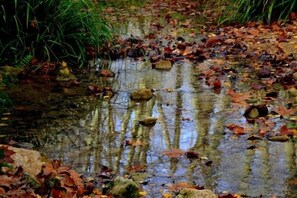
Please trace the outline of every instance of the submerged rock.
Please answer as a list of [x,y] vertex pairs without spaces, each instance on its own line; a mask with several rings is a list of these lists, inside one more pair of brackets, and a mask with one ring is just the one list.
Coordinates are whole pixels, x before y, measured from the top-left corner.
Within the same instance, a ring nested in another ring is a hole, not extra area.
[[171,70],[172,66],[172,63],[170,61],[162,60],[158,62],[154,64],[153,63],[153,68],[159,70]]
[[130,96],[131,100],[140,101],[146,101],[150,100],[153,96],[153,93],[151,89],[144,88],[140,88],[142,89],[137,90],[133,92],[132,92]]
[[268,137],[269,142],[270,141],[285,142],[289,140],[289,137],[286,135],[281,135],[279,136],[272,136]]
[[210,190],[206,189],[202,190],[198,190],[193,188],[186,188],[182,189],[176,197],[177,198],[216,198],[219,197]]
[[111,194],[116,198],[136,198],[140,197],[139,191],[140,192],[139,188],[135,181],[131,180],[133,179],[128,179],[121,177],[117,177],[114,182],[114,186],[111,191]]
[[156,124],[157,118],[152,117],[148,117],[146,118],[145,118],[141,120],[139,120],[139,123],[144,126],[151,127],[152,127]]

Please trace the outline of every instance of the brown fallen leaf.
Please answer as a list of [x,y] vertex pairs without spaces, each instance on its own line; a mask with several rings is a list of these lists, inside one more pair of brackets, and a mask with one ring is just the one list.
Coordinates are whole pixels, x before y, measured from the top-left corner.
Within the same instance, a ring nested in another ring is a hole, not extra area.
[[173,148],[169,150],[167,150],[162,152],[162,154],[167,156],[171,158],[177,158],[184,154],[185,152],[179,149]]
[[239,135],[243,135],[247,132],[245,132],[245,128],[240,126],[233,123],[231,124],[230,124],[226,126],[229,130],[233,131],[234,134]]
[[15,162],[14,161],[11,157],[14,153],[15,155],[15,152],[9,149],[9,147],[5,145],[0,145],[0,151],[3,152],[3,156],[1,160],[0,158],[0,162],[11,163]]

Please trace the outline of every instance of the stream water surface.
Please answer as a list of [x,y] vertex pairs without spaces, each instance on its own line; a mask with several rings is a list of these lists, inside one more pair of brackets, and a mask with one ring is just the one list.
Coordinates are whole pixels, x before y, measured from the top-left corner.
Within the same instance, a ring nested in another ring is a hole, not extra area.
[[[162,194],[170,190],[168,186],[182,182],[189,182],[212,190],[218,193],[227,192],[235,193],[250,197],[297,197],[296,180],[296,164],[297,144],[293,139],[286,142],[272,142],[265,139],[257,140],[247,140],[248,135],[236,136],[224,127],[229,123],[245,123],[244,109],[239,108],[235,111],[224,88],[217,94],[198,78],[199,73],[191,63],[187,61],[175,63],[170,71],[160,71],[154,70],[143,61],[137,61],[129,58],[110,62],[109,68],[117,74],[115,78],[104,79],[96,76],[91,82],[112,87],[116,94],[110,101],[85,94],[86,87],[78,88],[64,88],[61,92],[42,85],[19,85],[14,91],[14,96],[18,102],[17,109],[13,112],[6,114],[7,119],[2,120],[1,129],[1,141],[5,142],[11,139],[18,141],[21,147],[32,147],[52,159],[60,159],[65,164],[71,164],[73,168],[79,172],[97,178],[101,173],[103,166],[112,169],[113,173],[122,175],[127,174],[142,183],[148,197],[162,197]],[[142,87],[154,89],[154,97],[147,102],[132,102],[129,97],[131,92]],[[163,152],[177,148],[182,151],[192,151],[199,154],[199,158],[191,159],[182,154],[178,157],[170,157]],[[156,117],[158,122],[152,127],[146,127],[139,124],[139,120],[148,117]],[[247,90],[246,86],[241,83],[236,88],[243,91]],[[207,64],[213,64],[210,60]]]

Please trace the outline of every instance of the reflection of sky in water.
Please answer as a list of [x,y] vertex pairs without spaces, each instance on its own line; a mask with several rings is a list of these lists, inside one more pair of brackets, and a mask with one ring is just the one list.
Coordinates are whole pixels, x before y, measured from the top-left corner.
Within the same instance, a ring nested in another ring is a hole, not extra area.
[[[229,101],[224,89],[217,95],[201,81],[192,76],[194,72],[190,63],[175,64],[170,72],[153,70],[142,62],[136,62],[132,60],[119,60],[112,63],[111,68],[117,75],[112,86],[117,93],[110,103],[97,99],[89,102],[94,106],[84,116],[73,123],[65,123],[65,129],[59,129],[60,133],[54,135],[55,127],[50,125],[44,130],[48,135],[41,150],[50,157],[63,160],[65,164],[71,164],[79,171],[93,173],[98,173],[101,164],[114,168],[118,163],[121,174],[123,173],[133,149],[135,153],[130,165],[141,164],[140,156],[145,152],[150,183],[145,187],[146,191],[159,194],[161,189],[167,188],[165,184],[182,181],[189,181],[213,189],[218,192],[226,191],[242,193],[250,196],[271,195],[275,194],[283,196],[287,188],[286,179],[294,174],[296,167],[296,143],[292,142],[280,143],[263,141],[247,141],[247,136],[235,136],[229,131],[225,129],[225,125],[231,123],[245,124],[245,119],[242,115],[244,110],[240,109],[231,114],[233,107],[229,107]],[[146,116],[158,117],[157,125],[149,129],[139,126],[139,133],[147,131],[148,137],[140,140],[149,144],[148,151],[145,150],[145,145],[135,147],[131,146],[123,146],[120,150],[120,145],[124,144],[126,140],[131,140],[133,128],[137,120]],[[141,87],[145,87],[155,89],[155,98],[144,104],[138,104],[130,101],[129,96],[130,92]],[[205,166],[205,160],[195,159],[188,159],[183,155],[176,159],[171,159],[161,153],[170,148],[178,148],[184,151],[192,150],[200,156],[213,162],[211,166]],[[122,129],[127,119],[126,130]],[[255,146],[255,149],[246,149],[251,146]],[[121,150],[121,156],[117,155]],[[140,107],[144,108],[142,113]],[[67,130],[68,125],[71,130]]]

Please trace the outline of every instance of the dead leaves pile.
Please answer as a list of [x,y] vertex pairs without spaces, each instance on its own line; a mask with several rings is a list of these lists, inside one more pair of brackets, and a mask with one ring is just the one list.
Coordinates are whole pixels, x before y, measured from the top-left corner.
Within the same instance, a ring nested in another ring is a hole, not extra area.
[[15,152],[8,148],[10,147],[4,145],[0,147],[0,150],[2,154],[0,162],[1,163],[0,182],[0,192],[1,196],[26,198],[29,197],[48,197],[50,196],[55,198],[62,197],[86,197],[108,197],[107,195],[103,195],[99,190],[95,188],[94,184],[72,169],[68,166],[62,166],[61,161],[55,160],[51,162],[46,162],[41,168],[40,173],[35,176],[34,175],[30,175],[21,167],[23,166],[15,167],[13,165],[13,160],[11,157]]

